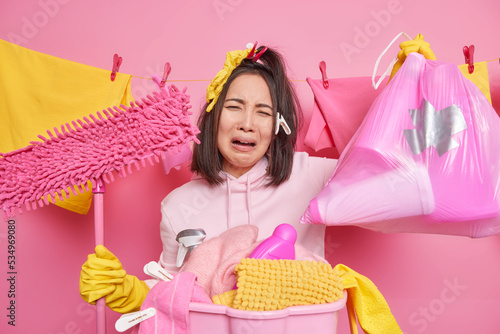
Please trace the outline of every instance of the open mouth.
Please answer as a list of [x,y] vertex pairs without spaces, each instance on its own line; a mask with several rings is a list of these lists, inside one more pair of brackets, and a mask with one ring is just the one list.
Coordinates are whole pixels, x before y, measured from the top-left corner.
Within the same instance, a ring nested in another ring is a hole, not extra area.
[[252,142],[248,142],[236,140],[235,141],[234,139],[233,144],[240,146],[255,147],[256,144]]

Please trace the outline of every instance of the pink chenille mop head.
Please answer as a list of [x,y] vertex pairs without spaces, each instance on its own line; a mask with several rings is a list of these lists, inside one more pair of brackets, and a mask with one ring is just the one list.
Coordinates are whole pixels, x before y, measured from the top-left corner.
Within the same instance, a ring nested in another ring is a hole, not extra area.
[[20,212],[23,205],[29,210],[48,204],[48,195],[62,199],[69,197],[69,192],[76,194],[84,189],[89,190],[86,182],[90,181],[93,187],[101,186],[114,180],[112,172],[116,171],[121,178],[132,172],[132,163],[139,170],[139,161],[144,168],[146,159],[152,165],[154,160],[159,163],[159,157],[165,157],[166,152],[175,154],[192,141],[197,141],[196,136],[200,131],[190,123],[189,96],[172,85],[171,87],[134,103],[130,107],[120,106],[101,111],[105,116],[97,111],[97,117],[90,115],[91,120],[85,117],[83,121],[79,120],[72,122],[73,127],[67,123],[59,129],[54,127],[54,134],[48,130],[49,139],[39,136],[42,141],[31,142],[29,146],[6,154],[0,153],[0,207],[4,212],[5,219],[14,215],[16,211]]

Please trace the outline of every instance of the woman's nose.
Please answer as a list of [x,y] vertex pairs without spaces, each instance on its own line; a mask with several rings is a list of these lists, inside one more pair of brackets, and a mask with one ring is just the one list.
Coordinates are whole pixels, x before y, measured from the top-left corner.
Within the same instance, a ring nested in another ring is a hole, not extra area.
[[254,131],[254,116],[251,112],[245,111],[247,112],[242,113],[242,117],[240,121],[240,124],[239,129],[240,129],[247,132],[250,131]]

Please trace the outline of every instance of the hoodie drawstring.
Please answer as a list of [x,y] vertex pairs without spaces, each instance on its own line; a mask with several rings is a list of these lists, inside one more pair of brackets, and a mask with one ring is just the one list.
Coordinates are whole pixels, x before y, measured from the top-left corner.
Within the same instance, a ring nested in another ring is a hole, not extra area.
[[251,189],[250,182],[250,177],[248,177],[247,180],[247,200],[248,220],[248,224],[252,225],[252,215],[251,196],[251,192],[250,187]]
[[232,198],[230,182],[230,178],[227,178],[228,199],[227,220],[227,229],[230,229],[231,227],[231,208],[232,204],[231,199]]
[[[227,229],[229,229],[233,227],[231,223],[232,223],[231,215],[232,207],[232,200],[231,183],[231,179],[227,177],[227,188],[228,198],[227,219]],[[251,190],[251,181],[249,176],[247,179],[246,186],[247,204],[248,220],[247,224],[252,224],[253,219],[252,218],[252,211]]]

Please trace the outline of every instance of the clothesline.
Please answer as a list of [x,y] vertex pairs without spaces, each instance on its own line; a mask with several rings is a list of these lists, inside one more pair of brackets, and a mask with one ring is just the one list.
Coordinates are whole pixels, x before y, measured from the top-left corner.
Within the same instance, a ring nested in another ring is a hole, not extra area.
[[[213,80],[205,79],[179,79],[175,80],[166,80],[166,82],[210,82]],[[130,75],[134,78],[144,79],[149,80],[154,80],[150,77],[145,77],[133,75]],[[291,79],[290,81],[299,82],[306,82],[306,80]]]
[[[210,82],[213,80],[207,79],[179,79],[175,80],[166,80],[166,82]],[[149,80],[154,80],[150,77],[144,77],[142,76],[130,75],[134,78],[144,79]],[[306,82],[306,80],[300,79],[292,79],[289,81],[296,82]],[[486,61],[484,62],[487,62],[500,61],[500,58],[496,58]]]

